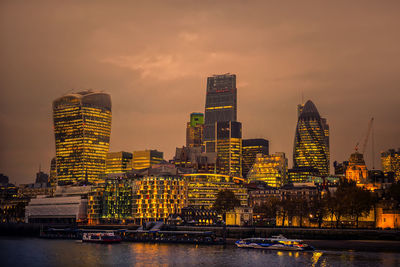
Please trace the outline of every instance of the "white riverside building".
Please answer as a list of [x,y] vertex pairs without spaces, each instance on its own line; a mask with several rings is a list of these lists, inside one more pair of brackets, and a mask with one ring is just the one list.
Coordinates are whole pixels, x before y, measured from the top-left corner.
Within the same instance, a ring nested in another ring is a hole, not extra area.
[[87,216],[87,206],[88,202],[87,198],[87,194],[90,190],[90,186],[61,186],[56,189],[54,197],[44,196],[39,196],[31,200],[25,211],[25,223],[49,223],[70,224],[86,220]]

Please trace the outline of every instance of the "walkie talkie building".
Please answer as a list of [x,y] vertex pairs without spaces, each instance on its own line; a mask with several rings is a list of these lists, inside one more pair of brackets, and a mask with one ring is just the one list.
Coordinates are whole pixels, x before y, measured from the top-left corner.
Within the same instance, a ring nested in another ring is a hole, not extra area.
[[318,170],[320,175],[325,176],[329,174],[329,164],[330,160],[329,147],[329,127],[325,119],[321,118],[319,113],[313,102],[309,100],[304,106],[299,107],[298,121],[295,135],[293,157],[293,162],[294,168],[301,167],[312,167]]
[[99,175],[105,172],[105,165],[106,157],[109,147],[111,128],[111,100],[110,95],[102,92],[84,91],[76,93],[68,94],[53,101],[53,118],[55,135],[56,151],[57,180],[60,185],[65,184],[90,183],[99,179]]

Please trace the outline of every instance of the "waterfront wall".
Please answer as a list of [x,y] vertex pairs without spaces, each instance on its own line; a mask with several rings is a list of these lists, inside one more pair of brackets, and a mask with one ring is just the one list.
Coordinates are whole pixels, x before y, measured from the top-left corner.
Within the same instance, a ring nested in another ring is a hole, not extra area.
[[[395,240],[400,241],[400,231],[396,230],[374,230],[352,229],[318,229],[296,228],[270,228],[248,227],[226,227],[225,237],[228,238],[237,239],[251,237],[269,237],[273,235],[281,234],[289,238],[307,239],[316,240]],[[12,223],[2,223],[0,226],[0,235],[17,236],[39,236],[42,225],[40,224]],[[195,226],[177,226],[175,230],[186,231],[213,231],[216,235],[221,237],[224,236],[224,232],[223,227]],[[135,230],[139,226],[133,225],[97,225],[95,226],[79,226],[80,229],[94,229],[111,230],[124,229]],[[77,226],[65,225],[58,225],[54,228],[72,228]],[[45,228],[50,226],[42,226]]]
[[[238,227],[226,227],[226,237],[236,239],[252,237],[268,237],[281,234],[289,238],[324,240],[396,240],[400,241],[400,231],[396,230],[374,230],[352,229],[318,229],[296,228],[260,228],[256,227],[252,228]],[[223,227],[204,227],[182,226],[177,226],[178,230],[185,231],[213,231],[219,236],[223,236]]]

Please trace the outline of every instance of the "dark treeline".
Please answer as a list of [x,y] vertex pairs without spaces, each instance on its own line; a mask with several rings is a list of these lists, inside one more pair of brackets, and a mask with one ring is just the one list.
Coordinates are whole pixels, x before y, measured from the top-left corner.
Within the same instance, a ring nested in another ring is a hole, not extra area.
[[[330,224],[328,227],[342,227],[342,221],[344,218],[353,220],[354,225],[358,228],[359,224],[359,219],[364,216],[368,216],[371,210],[378,201],[378,197],[373,193],[361,187],[358,187],[355,182],[349,181],[343,178],[335,190],[325,190],[321,193],[314,196],[295,195],[280,198],[276,197],[268,198],[264,204],[254,207],[254,212],[261,215],[264,222],[275,222],[276,218],[280,218],[276,222],[276,226],[282,226],[286,225],[293,226],[290,222],[292,222],[293,218],[297,218],[298,223],[296,226],[302,227],[309,226],[318,226],[320,229],[328,217]],[[386,197],[399,196],[400,186],[395,184],[391,188]],[[308,221],[308,225],[303,224]],[[324,226],[327,226],[325,222]]]

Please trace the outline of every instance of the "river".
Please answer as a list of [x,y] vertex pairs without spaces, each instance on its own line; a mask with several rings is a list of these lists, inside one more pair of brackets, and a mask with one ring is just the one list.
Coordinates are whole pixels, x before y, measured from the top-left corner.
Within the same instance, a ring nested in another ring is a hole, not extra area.
[[85,243],[73,240],[50,240],[35,238],[0,237],[0,259],[1,266],[84,266],[201,266],[205,267],[210,266],[400,266],[400,253],[378,252],[363,252],[326,250],[307,252],[266,251],[262,250],[240,249],[233,245],[221,246],[215,246],[180,244],[123,243],[110,245]]

